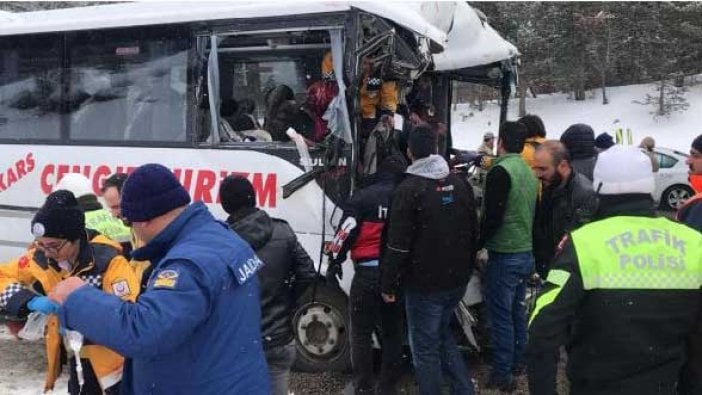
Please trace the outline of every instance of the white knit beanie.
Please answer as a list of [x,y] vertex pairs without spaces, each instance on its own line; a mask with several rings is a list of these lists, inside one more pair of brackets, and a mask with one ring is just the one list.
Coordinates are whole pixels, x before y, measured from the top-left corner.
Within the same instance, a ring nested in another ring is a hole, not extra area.
[[593,187],[596,192],[601,195],[634,194],[652,194],[655,188],[651,159],[637,148],[616,145],[599,154],[593,173]]

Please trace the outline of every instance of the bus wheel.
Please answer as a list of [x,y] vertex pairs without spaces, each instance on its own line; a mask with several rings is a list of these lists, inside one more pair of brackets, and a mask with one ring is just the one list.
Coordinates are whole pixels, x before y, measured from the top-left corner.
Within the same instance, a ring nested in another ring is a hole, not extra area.
[[314,303],[311,299],[311,287],[300,300],[300,305],[293,319],[297,357],[293,368],[298,371],[308,372],[335,371],[346,371],[350,369],[350,357],[349,330],[347,310],[347,298],[341,289],[332,288],[320,284],[317,289]]

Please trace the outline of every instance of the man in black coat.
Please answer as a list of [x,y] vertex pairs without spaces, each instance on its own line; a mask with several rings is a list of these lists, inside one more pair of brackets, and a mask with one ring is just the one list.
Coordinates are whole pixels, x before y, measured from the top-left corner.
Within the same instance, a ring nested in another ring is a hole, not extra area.
[[535,152],[533,170],[543,187],[541,196],[537,203],[534,230],[534,253],[537,272],[542,278],[546,278],[546,274],[559,242],[565,234],[590,221],[597,207],[597,197],[592,187],[592,183],[583,175],[577,172],[572,168],[568,151],[562,143],[554,140],[548,140],[541,144]]
[[249,243],[264,264],[258,273],[261,294],[262,340],[271,380],[272,395],[287,395],[289,372],[296,355],[292,322],[297,299],[314,279],[316,275],[312,260],[298,241],[291,227],[283,220],[269,217],[266,212],[255,207],[256,196],[252,185],[245,177],[229,176],[220,185],[220,194],[222,207],[229,215],[227,222],[232,230]]
[[380,259],[385,243],[385,227],[395,190],[406,168],[405,158],[398,154],[386,158],[380,165],[377,172],[371,176],[369,185],[357,191],[346,203],[340,227],[330,246],[330,252],[332,256],[332,273],[339,272],[340,265],[344,262],[349,251],[354,264],[355,273],[352,282],[349,296],[351,327],[351,354],[355,395],[376,393],[373,375],[373,357],[372,336],[377,327],[381,329],[380,338],[382,346],[382,362],[378,386],[378,393],[383,395],[396,393],[395,385],[399,377],[402,353],[403,320],[401,307],[396,303],[386,303],[381,299],[380,284]]
[[465,365],[455,343],[449,325],[456,307],[463,296],[474,266],[477,238],[477,216],[472,189],[462,180],[450,172],[447,162],[437,153],[437,138],[430,126],[420,125],[411,132],[408,141],[408,154],[413,163],[408,167],[406,179],[397,187],[390,211],[386,249],[381,264],[381,288],[385,302],[395,302],[400,291],[404,290],[409,339],[417,381],[422,395],[438,394],[442,392],[442,371],[448,377],[454,394],[473,394],[474,389]]

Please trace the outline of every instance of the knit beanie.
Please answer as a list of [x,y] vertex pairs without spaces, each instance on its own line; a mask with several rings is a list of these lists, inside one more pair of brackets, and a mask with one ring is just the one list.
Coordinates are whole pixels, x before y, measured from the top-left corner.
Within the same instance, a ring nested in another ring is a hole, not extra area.
[[701,153],[702,153],[702,133],[693,140],[691,147]]
[[612,136],[605,132],[597,136],[594,143],[595,147],[604,150],[611,148],[615,143],[612,137]]
[[124,184],[121,195],[121,211],[124,218],[131,222],[143,222],[160,216],[176,208],[187,205],[191,200],[188,193],[169,169],[159,164],[146,164],[139,167],[132,173],[128,177]]
[[596,154],[594,146],[595,140],[593,128],[586,124],[574,124],[567,128],[565,132],[561,135],[560,140],[566,147],[570,154],[572,160],[591,158]]
[[31,222],[31,232],[34,237],[51,237],[73,241],[79,239],[85,232],[85,216],[74,195],[69,190],[57,190],[50,194],[43,205],[35,215]]
[[251,183],[245,178],[240,176],[230,175],[223,180],[220,186],[220,198],[223,209],[229,214],[231,214],[242,208],[250,208],[255,207],[255,199],[256,197],[254,189]]
[[655,188],[651,162],[649,158],[637,148],[631,147],[615,146],[599,154],[593,173],[593,188],[599,195],[640,194],[652,194]]

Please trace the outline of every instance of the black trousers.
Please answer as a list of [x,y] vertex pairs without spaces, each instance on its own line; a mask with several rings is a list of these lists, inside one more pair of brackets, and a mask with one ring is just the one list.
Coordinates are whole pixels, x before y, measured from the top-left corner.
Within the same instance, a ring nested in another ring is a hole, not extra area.
[[[68,385],[68,391],[70,395],[102,395],[103,393],[98,381],[97,377],[94,372],[88,359],[81,359],[83,369],[84,383],[82,387],[79,385],[76,368],[76,362],[74,356],[68,359],[70,374]],[[104,394],[111,395],[118,395],[120,392],[120,383],[118,383],[105,390]]]
[[389,304],[384,303],[381,297],[380,286],[380,275],[378,267],[367,267],[357,266],[352,283],[350,293],[351,347],[351,354],[355,394],[375,394],[375,379],[373,369],[373,357],[372,336],[375,331],[381,343],[382,349],[382,358],[378,389],[380,394],[394,394],[396,384],[402,372],[402,347],[404,335],[403,326],[403,304],[399,301]]

